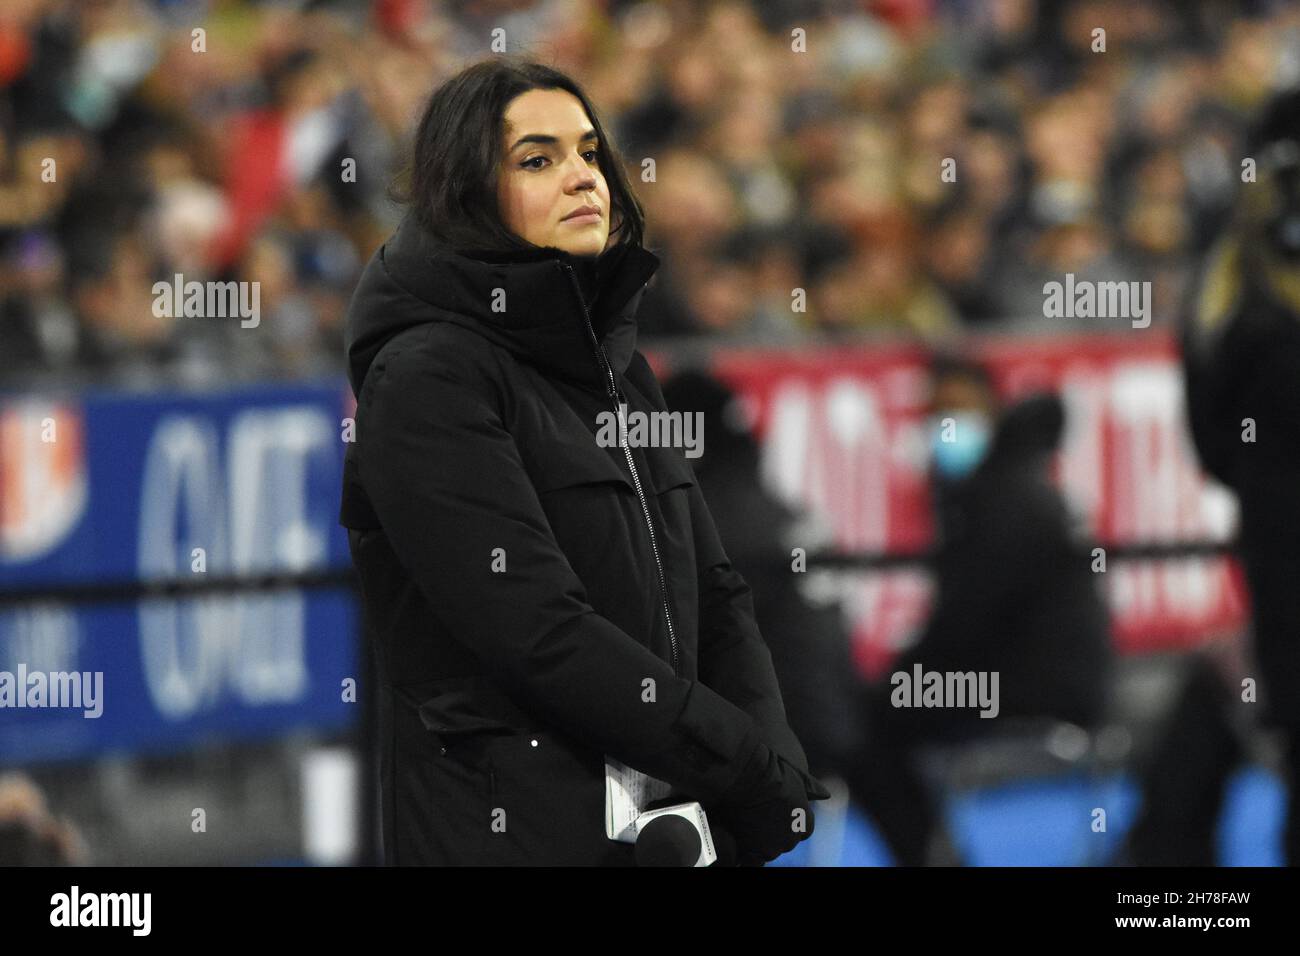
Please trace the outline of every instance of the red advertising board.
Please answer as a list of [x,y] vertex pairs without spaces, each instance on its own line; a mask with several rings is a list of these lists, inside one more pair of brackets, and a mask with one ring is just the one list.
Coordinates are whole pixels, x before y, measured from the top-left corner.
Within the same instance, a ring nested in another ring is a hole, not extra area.
[[[746,397],[763,450],[762,481],[783,499],[812,510],[830,528],[835,548],[848,552],[915,552],[929,545],[933,531],[926,471],[927,445],[924,429],[927,354],[917,346],[811,348],[801,352],[760,350],[719,351],[712,370]],[[1101,546],[1227,541],[1236,526],[1236,499],[1200,472],[1185,421],[1183,390],[1175,343],[1168,334],[1154,329],[1135,334],[979,340],[970,353],[986,362],[1003,397],[1010,399],[1042,388],[1059,392],[1067,407],[1066,431],[1054,474],[1090,537]],[[1182,647],[1240,631],[1246,615],[1246,597],[1235,561],[1214,556],[1151,560],[1108,560],[1101,584],[1110,604],[1115,645],[1126,652]],[[910,640],[925,615],[931,587],[924,570],[910,569],[821,573],[821,587],[837,596],[851,620],[862,670],[875,674]],[[658,356],[660,375],[672,369]]]

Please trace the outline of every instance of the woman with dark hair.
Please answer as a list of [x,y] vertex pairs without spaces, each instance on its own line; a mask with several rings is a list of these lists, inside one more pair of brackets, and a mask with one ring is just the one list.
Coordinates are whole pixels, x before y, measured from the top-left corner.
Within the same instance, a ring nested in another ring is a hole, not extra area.
[[[810,801],[830,795],[808,772],[804,751],[789,729],[769,653],[754,621],[750,588],[731,566],[681,450],[628,446],[625,414],[666,410],[659,384],[635,344],[637,306],[659,260],[642,246],[643,214],[599,116],[574,81],[553,69],[502,58],[472,65],[435,91],[419,124],[405,193],[409,214],[366,266],[345,323],[349,377],[358,401],[356,437],[347,452],[341,514],[362,586],[368,638],[376,656],[380,713],[383,835],[388,864],[631,864],[634,848],[606,832],[606,765],[648,775],[671,787],[671,799],[700,801],[712,825],[734,837],[737,863],[761,864],[792,848],[812,831]],[[607,414],[620,421],[618,446],[600,440]]]

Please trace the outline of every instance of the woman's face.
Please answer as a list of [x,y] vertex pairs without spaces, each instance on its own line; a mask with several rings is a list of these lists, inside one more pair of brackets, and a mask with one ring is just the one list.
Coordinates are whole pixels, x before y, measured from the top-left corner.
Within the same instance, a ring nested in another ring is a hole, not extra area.
[[[598,255],[605,249],[610,233],[610,203],[608,186],[598,164],[599,144],[581,102],[566,90],[534,89],[517,96],[505,110],[504,153],[498,175],[498,198],[502,220],[512,232],[535,245],[555,247],[576,255]],[[567,219],[574,211],[595,205],[600,214]]]

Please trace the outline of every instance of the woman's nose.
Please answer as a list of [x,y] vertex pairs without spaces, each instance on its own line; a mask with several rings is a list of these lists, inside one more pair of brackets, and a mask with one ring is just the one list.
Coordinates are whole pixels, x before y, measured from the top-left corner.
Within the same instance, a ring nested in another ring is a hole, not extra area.
[[586,161],[579,156],[576,160],[577,164],[576,172],[572,174],[570,181],[570,188],[574,190],[590,190],[596,186],[596,178],[595,174]]

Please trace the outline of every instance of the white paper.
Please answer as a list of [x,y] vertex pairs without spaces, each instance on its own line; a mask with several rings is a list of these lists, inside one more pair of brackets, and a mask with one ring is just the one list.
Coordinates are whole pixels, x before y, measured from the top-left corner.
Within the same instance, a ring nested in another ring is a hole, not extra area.
[[648,804],[668,796],[672,786],[663,781],[645,774],[607,756],[605,760],[606,778],[606,832],[609,839],[631,843],[636,840],[638,819],[644,812]]

